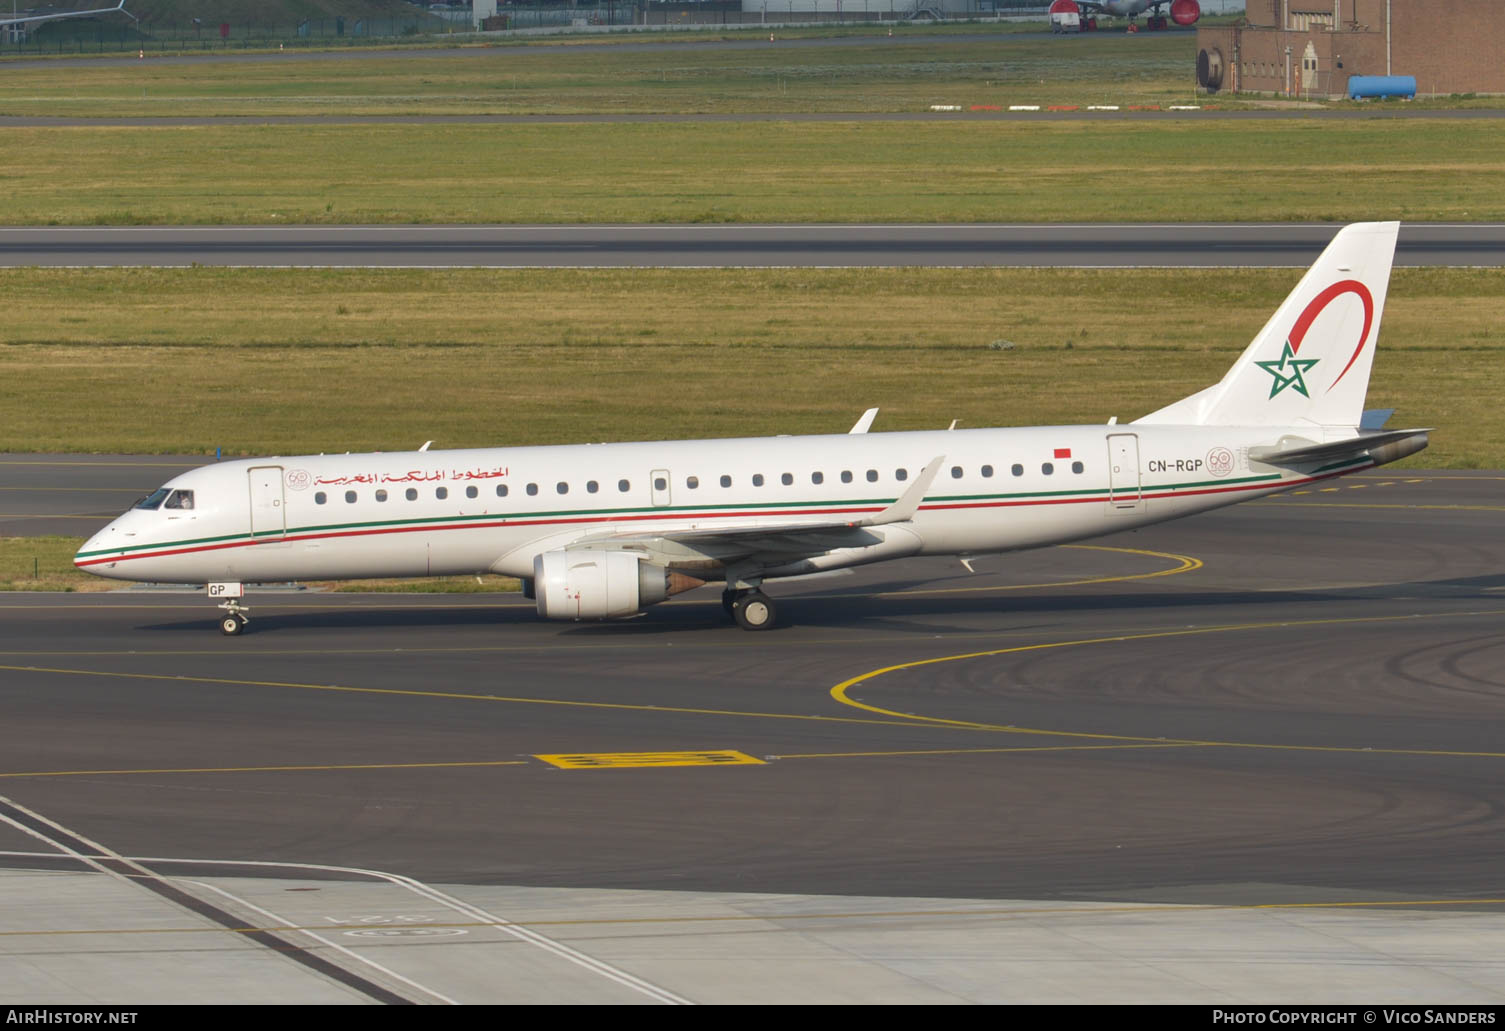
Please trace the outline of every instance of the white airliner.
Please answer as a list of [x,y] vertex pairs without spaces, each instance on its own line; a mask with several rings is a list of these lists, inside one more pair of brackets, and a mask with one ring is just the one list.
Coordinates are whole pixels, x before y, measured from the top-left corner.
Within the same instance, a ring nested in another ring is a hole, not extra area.
[[[1200,19],[1201,9],[1197,0],[1054,0],[1049,9],[1050,16],[1067,15],[1078,16],[1077,27],[1081,32],[1097,29],[1096,15],[1104,14],[1127,18],[1132,31],[1137,31],[1135,20],[1141,13],[1151,12],[1145,23],[1150,30],[1168,29],[1170,21],[1182,26],[1194,25]],[[1162,11],[1168,7],[1169,18]]]
[[724,581],[723,603],[739,625],[753,631],[773,626],[776,606],[761,589],[769,581],[915,555],[969,556],[1047,546],[1127,530],[1350,474],[1405,457],[1427,446],[1427,430],[1381,430],[1363,410],[1398,230],[1394,221],[1343,228],[1219,383],[1129,424],[868,433],[872,410],[847,434],[411,452],[306,456],[229,461],[199,468],[172,479],[91,538],[74,558],[77,567],[114,579],[206,585],[223,603],[222,632],[239,634],[248,620],[240,599],[243,583],[495,573],[519,577],[542,617],[567,620],[620,618],[708,581]]
[[107,8],[45,13],[32,12],[25,14],[18,14],[14,12],[11,18],[0,18],[0,29],[23,33],[30,30],[32,26],[50,21],[86,17],[94,15],[110,13],[122,13],[137,21],[136,17],[124,9],[125,0],[121,0],[116,6]]

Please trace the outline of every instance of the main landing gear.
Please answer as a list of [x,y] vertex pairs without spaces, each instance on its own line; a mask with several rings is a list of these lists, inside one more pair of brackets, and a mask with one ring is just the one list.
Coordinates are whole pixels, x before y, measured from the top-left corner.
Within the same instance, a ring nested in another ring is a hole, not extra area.
[[773,626],[777,611],[774,602],[758,589],[747,589],[733,590],[723,590],[722,601],[723,609],[745,630],[767,630]]

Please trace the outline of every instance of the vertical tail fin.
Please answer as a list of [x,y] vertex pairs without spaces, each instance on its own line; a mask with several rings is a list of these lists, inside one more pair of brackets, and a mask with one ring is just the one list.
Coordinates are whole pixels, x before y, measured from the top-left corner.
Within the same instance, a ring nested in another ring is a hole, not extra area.
[[1340,231],[1219,383],[1136,421],[1148,424],[1357,427],[1360,421],[1389,281],[1399,222],[1353,223]]

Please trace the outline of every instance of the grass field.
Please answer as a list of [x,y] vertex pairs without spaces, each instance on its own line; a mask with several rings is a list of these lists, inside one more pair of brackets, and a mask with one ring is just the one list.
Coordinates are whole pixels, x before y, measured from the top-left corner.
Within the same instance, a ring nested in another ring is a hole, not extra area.
[[[95,592],[120,589],[123,583],[80,572],[71,560],[84,541],[83,537],[59,536],[0,538],[0,591]],[[489,593],[518,591],[519,583],[516,579],[487,574],[483,576],[447,577],[389,580],[310,582],[307,586],[340,592],[383,593]]]
[[1235,121],[1194,123],[809,123],[245,126],[9,128],[1,180],[12,224],[68,224],[823,221],[1261,221],[1386,219],[1484,221],[1505,218],[1505,132],[1488,120]]
[[404,55],[339,55],[339,60],[288,54],[285,59],[38,63],[6,66],[0,80],[0,111],[9,114],[107,116],[321,114],[497,114],[925,111],[930,104],[1068,103],[1183,103],[1194,95],[1195,34],[1092,35],[1068,39],[1021,38],[995,27],[970,27],[991,38],[980,41],[902,25],[896,40],[874,30],[829,43],[816,38],[796,48],[770,47],[753,30],[720,38],[703,33],[678,45],[641,46],[639,42],[584,46],[504,44]]
[[[198,269],[168,270],[24,270],[0,272],[10,311],[0,330],[0,450],[264,454],[409,449],[431,439],[442,447],[844,431],[864,408],[882,406],[877,429],[1042,424],[1126,421],[1217,381],[1299,277],[1299,270],[1138,271],[871,269],[856,270],[294,271]],[[1499,405],[1505,270],[1398,270],[1394,275],[1370,397],[1371,407],[1397,407],[1396,425],[1437,427],[1432,447],[1411,464],[1460,467],[1505,467],[1505,417]]]

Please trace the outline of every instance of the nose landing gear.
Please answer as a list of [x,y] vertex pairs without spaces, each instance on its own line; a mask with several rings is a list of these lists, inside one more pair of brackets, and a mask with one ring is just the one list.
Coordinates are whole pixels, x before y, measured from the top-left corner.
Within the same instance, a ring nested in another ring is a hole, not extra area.
[[240,583],[211,583],[206,585],[206,592],[210,598],[225,598],[218,607],[226,613],[220,621],[220,632],[226,636],[235,636],[241,634],[249,621],[248,610],[238,602],[244,593],[244,585]]

